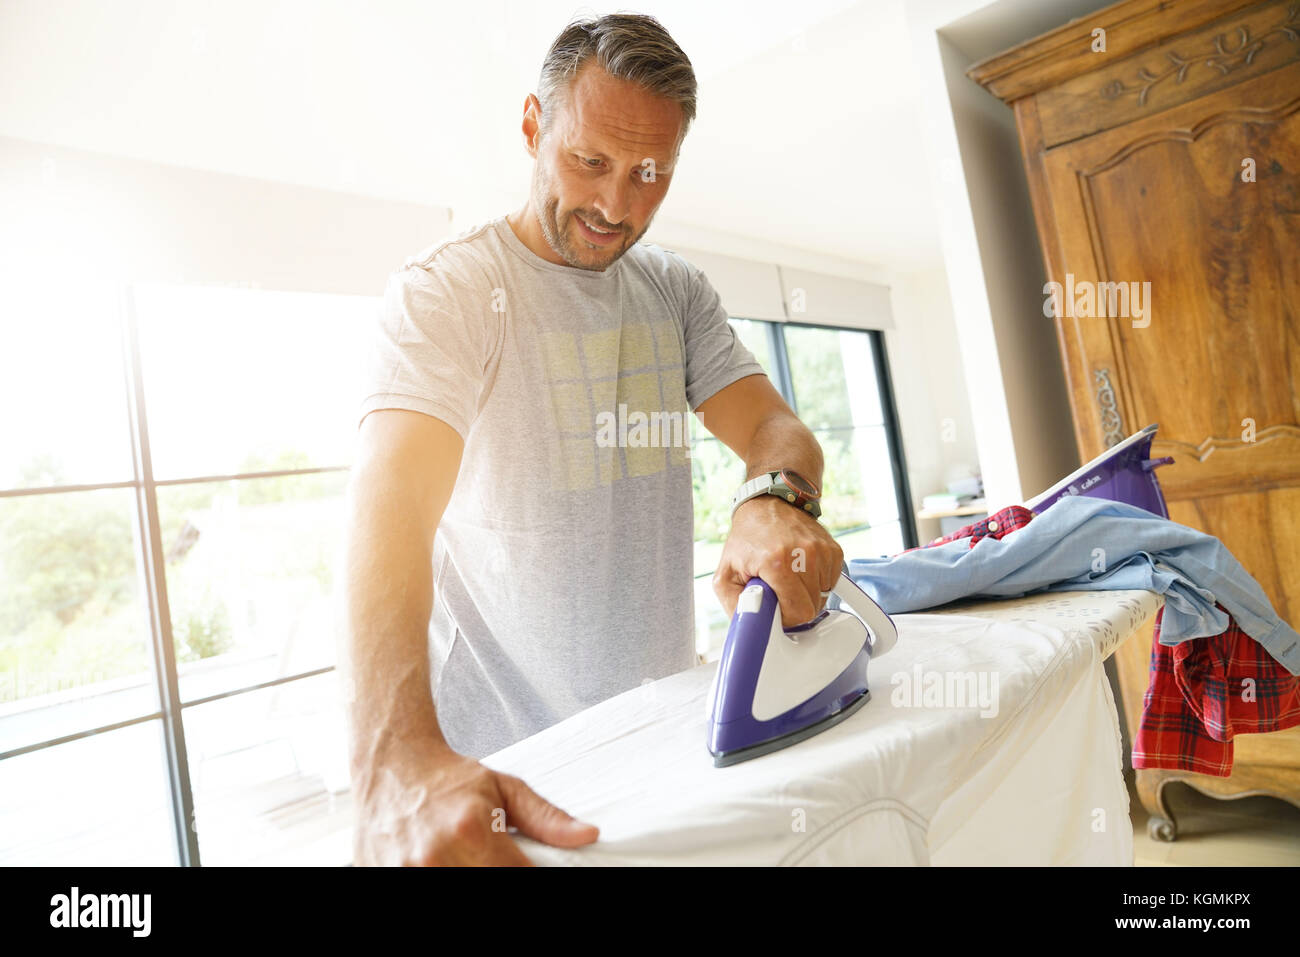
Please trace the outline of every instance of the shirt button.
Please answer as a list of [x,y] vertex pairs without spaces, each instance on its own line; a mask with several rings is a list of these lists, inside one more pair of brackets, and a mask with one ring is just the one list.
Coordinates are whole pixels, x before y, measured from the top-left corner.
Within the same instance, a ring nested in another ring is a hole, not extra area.
[[999,527],[997,520],[989,520],[987,526],[988,530],[992,532],[996,532]]

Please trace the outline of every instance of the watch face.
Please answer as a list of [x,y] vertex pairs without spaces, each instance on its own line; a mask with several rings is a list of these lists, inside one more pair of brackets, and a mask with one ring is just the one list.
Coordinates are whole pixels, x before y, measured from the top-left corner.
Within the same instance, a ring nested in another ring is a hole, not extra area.
[[819,491],[797,473],[787,470],[783,470],[781,474],[783,480],[788,486],[806,496],[811,498],[815,498],[819,496]]

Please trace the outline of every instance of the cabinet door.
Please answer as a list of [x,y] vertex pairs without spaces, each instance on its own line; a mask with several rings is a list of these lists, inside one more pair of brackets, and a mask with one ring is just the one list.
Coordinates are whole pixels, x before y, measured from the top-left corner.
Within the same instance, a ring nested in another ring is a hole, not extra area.
[[[1281,617],[1295,624],[1300,616],[1300,267],[1300,63],[1293,63],[1202,97],[1047,151],[1042,160],[1060,255],[1052,281],[1075,287],[1074,313],[1058,320],[1067,366],[1073,369],[1072,401],[1085,459],[1148,423],[1160,423],[1155,452],[1177,460],[1158,472],[1174,520],[1219,536],[1263,586]],[[1114,315],[1126,305],[1119,289],[1101,283],[1134,283],[1143,315]],[[1092,316],[1085,315],[1089,283],[1094,293]],[[1254,182],[1243,181],[1243,169],[1253,161]]]

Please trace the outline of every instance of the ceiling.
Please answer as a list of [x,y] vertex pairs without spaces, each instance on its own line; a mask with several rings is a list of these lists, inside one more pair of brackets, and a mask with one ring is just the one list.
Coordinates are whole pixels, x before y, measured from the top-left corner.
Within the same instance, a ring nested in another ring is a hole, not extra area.
[[[0,134],[199,168],[453,208],[458,225],[517,207],[525,198],[530,164],[517,132],[520,111],[550,40],[572,15],[624,9],[618,6],[579,7],[554,0],[307,2],[235,0],[219,3],[146,0],[108,4],[90,0],[0,0]],[[646,0],[635,9],[658,16],[693,60],[700,82],[699,112],[657,224],[694,226],[892,269],[913,270],[939,263],[939,245],[925,169],[901,0],[716,1]]]

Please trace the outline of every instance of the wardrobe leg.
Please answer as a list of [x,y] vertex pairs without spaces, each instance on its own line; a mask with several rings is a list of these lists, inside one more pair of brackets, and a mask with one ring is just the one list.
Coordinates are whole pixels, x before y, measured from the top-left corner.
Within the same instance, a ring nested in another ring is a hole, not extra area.
[[1143,806],[1149,814],[1148,829],[1149,836],[1154,840],[1164,842],[1173,842],[1177,837],[1177,823],[1168,805],[1164,785],[1167,778],[1158,771],[1143,769],[1136,769],[1136,786],[1139,798]]

